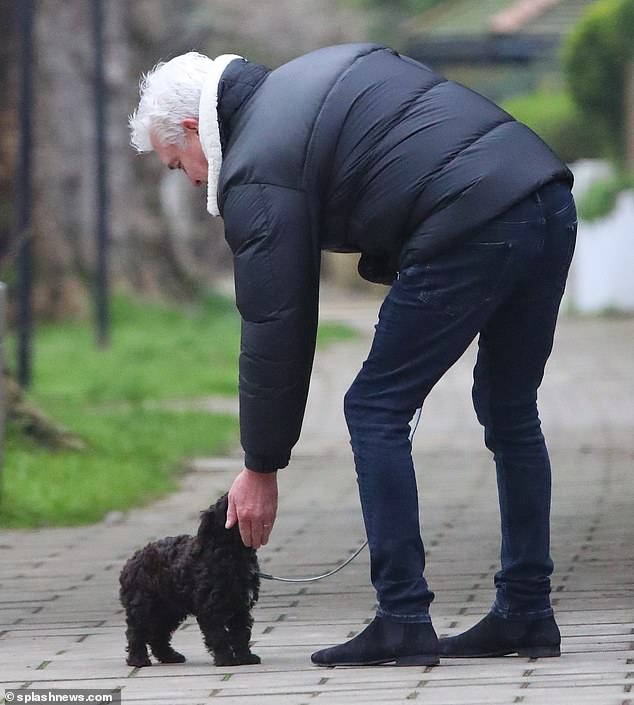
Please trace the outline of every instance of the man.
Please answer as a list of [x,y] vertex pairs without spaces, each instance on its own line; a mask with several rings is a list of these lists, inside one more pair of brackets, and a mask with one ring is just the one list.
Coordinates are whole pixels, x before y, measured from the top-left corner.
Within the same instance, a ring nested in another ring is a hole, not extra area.
[[[369,356],[344,399],[370,550],[372,580],[379,604],[375,620],[352,641],[312,654],[317,665],[434,665],[443,656],[558,655],[560,639],[549,599],[552,564],[549,552],[550,469],[535,399],[551,349],[558,309],[574,247],[576,223],[570,172],[535,134],[482,96],[387,48],[366,43],[320,49],[272,70],[229,54],[214,60],[190,53],[158,66],[142,81],[140,105],[130,119],[133,143],[139,151],[154,150],[168,167],[182,169],[196,186],[207,182],[209,213],[224,217],[226,238],[234,254],[236,301],[243,320],[240,360],[240,426],[246,466],[231,485],[227,526],[238,523],[244,543],[258,548],[268,541],[277,510],[277,470],[286,466],[300,432],[314,353],[321,249],[360,253],[359,272],[365,279],[389,285]],[[479,352],[474,375],[474,405],[496,464],[502,522],[501,570],[495,575],[496,597],[490,613],[467,633],[438,641],[428,614],[433,595],[426,582],[408,423],[430,390],[478,334]]]

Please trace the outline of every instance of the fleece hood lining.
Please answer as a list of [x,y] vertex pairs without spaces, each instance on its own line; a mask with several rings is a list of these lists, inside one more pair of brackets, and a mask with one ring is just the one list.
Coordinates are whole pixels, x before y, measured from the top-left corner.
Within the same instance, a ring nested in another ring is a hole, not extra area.
[[217,190],[220,171],[222,164],[222,151],[220,137],[218,110],[218,90],[220,81],[227,66],[235,59],[244,59],[241,56],[230,54],[220,56],[213,60],[209,75],[202,88],[199,109],[199,137],[202,149],[208,163],[207,200],[207,210],[213,216],[220,215],[217,197]]

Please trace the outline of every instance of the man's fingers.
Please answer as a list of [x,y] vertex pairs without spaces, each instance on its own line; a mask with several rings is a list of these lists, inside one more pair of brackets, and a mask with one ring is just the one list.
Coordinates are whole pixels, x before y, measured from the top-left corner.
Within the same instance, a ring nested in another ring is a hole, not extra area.
[[252,523],[252,533],[251,533],[253,541],[252,546],[257,549],[267,544],[272,531],[272,524],[263,523],[258,525],[258,529],[253,530],[254,525]]
[[226,527],[229,528],[237,523],[243,543],[257,550],[268,541],[276,515],[278,495],[276,473],[267,474],[257,473],[245,468],[235,479],[229,492],[229,497]]
[[263,530],[261,520],[255,519],[248,520],[248,537],[249,543],[246,544],[257,550],[263,545]]
[[228,499],[227,519],[226,520],[225,528],[228,529],[232,528],[236,523],[238,519],[237,514],[235,503],[232,498],[230,493]]
[[237,513],[237,509],[234,502],[229,499],[226,523],[224,528],[229,529],[238,524],[239,529],[242,541],[245,545],[257,549],[268,543],[272,530],[272,524],[262,523],[258,521],[245,518],[240,519]]
[[252,523],[245,518],[239,518],[236,504],[232,499],[229,493],[229,498],[227,516],[227,520],[225,526],[227,530],[238,524],[238,526],[241,538],[245,546],[255,547],[252,540]]
[[256,529],[256,525],[251,525],[251,546],[256,550],[260,548],[262,544],[261,537],[261,529],[257,528]]
[[271,524],[262,524],[256,521],[248,521],[245,519],[239,521],[239,523],[241,537],[244,544],[257,550],[268,543],[272,528]]
[[250,547],[254,547],[252,541],[251,525],[244,520],[239,522],[239,529],[242,541],[244,545]]
[[239,517],[235,503],[230,500],[228,504],[227,519],[225,526],[227,530],[238,524],[239,531],[244,545],[258,549],[266,542],[263,540],[264,534],[267,529],[259,529],[259,523],[245,517]]

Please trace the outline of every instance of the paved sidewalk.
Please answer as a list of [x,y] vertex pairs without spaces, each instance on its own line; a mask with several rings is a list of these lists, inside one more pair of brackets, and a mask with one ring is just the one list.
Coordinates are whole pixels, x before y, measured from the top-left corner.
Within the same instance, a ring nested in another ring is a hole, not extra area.
[[[556,563],[554,601],[563,636],[563,658],[535,660],[516,658],[447,661],[437,668],[320,669],[310,666],[310,652],[351,636],[373,617],[374,594],[368,583],[367,552],[330,580],[301,585],[264,582],[255,614],[254,651],[263,658],[260,666],[216,669],[205,651],[195,623],[190,621],[175,635],[174,645],[189,657],[186,664],[136,669],[125,666],[123,615],[117,597],[119,570],[129,554],[147,541],[166,535],[195,530],[199,510],[227,488],[240,465],[240,456],[201,460],[184,480],[181,492],[153,505],[87,528],[3,533],[0,538],[0,689],[23,687],[46,689],[122,689],[122,703],[278,705],[423,702],[427,705],[565,704],[628,705],[634,702],[634,358],[634,320],[563,320],[541,397],[542,416],[551,449],[554,471],[553,552]],[[493,465],[484,447],[470,404],[471,349],[432,393],[414,443],[430,582],[437,595],[432,614],[437,631],[446,635],[470,626],[486,612],[492,599],[492,576],[498,564],[498,516]],[[342,395],[366,353],[377,306],[347,302],[324,305],[323,317],[351,322],[367,333],[360,341],[335,345],[318,354],[303,437],[290,468],[280,473],[280,515],[270,545],[259,552],[262,570],[289,577],[321,573],[349,555],[364,540],[355,480],[341,409]]]

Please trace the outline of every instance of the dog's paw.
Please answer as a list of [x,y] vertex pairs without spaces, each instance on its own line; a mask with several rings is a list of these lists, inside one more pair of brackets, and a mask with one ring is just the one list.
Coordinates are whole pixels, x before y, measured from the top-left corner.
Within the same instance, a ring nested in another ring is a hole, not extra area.
[[168,651],[164,652],[155,655],[161,663],[166,664],[171,664],[182,663],[186,662],[186,657],[182,654],[172,649]]
[[228,655],[216,656],[214,660],[216,666],[228,666],[251,665],[262,663],[260,657],[250,652],[249,653],[240,655]]
[[147,655],[143,656],[137,656],[139,657],[132,656],[128,656],[126,660],[127,665],[134,667],[148,667],[152,665],[151,661]]

